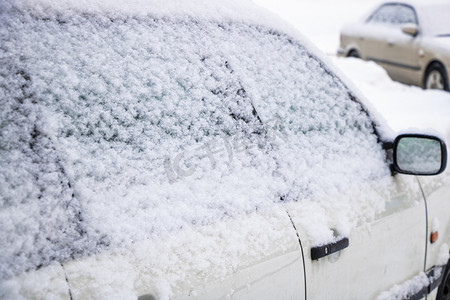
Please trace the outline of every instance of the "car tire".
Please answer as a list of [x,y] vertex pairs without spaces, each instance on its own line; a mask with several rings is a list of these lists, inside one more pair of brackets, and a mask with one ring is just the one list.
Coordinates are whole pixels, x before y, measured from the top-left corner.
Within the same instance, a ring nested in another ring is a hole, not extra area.
[[446,74],[445,70],[441,64],[434,62],[427,69],[424,79],[424,85],[425,89],[433,89],[444,90],[449,91],[449,87],[447,74]]
[[450,300],[450,261],[449,261],[445,270],[445,273],[442,281],[439,287],[437,295],[436,300]]
[[360,58],[360,55],[358,51],[356,50],[352,50],[348,53],[347,57]]

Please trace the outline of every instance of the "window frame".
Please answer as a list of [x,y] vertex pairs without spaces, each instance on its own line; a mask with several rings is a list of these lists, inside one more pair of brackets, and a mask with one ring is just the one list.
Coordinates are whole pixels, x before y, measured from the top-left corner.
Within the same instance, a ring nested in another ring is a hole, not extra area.
[[[414,14],[415,20],[414,25],[415,23],[418,27],[419,25],[419,20],[418,15],[415,8],[411,5],[405,3],[395,2],[389,2],[381,5],[373,12],[370,15],[366,20],[365,23],[375,23],[371,21],[377,13],[384,7],[389,6],[400,6],[405,7],[411,9]],[[382,24],[397,25],[390,22],[377,22]],[[407,23],[399,23],[399,25],[402,25]]]

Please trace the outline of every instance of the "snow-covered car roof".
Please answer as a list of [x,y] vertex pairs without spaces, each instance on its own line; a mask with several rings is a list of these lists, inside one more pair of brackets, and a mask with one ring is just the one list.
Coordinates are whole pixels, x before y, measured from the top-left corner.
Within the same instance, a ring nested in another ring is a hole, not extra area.
[[126,17],[152,16],[160,18],[166,17],[175,18],[183,18],[190,17],[207,20],[244,22],[248,24],[254,24],[265,25],[279,29],[288,30],[297,33],[294,29],[268,11],[259,7],[249,0],[238,1],[234,0],[227,1],[213,0],[209,1],[203,0],[184,1],[180,0],[141,0],[125,1],[97,0],[91,1],[87,0],[75,1],[66,0],[62,1],[44,0],[20,0],[16,1],[8,1],[2,4],[5,8],[12,5],[22,9],[30,10],[35,16],[40,17],[79,13],[94,14],[106,16],[117,17],[121,16]]

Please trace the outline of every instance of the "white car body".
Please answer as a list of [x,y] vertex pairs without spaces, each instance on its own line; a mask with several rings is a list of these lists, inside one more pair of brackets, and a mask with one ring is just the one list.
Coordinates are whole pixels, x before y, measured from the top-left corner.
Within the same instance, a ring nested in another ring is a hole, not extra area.
[[[14,29],[4,34],[5,84],[3,123],[0,148],[2,155],[1,224],[0,299],[387,299],[435,295],[449,257],[450,231],[450,173],[427,177],[399,174],[400,168],[391,169],[393,137],[361,95],[348,88],[353,85],[340,79],[326,57],[289,26],[249,3],[215,1],[128,3],[124,2],[58,3],[45,1],[8,1],[0,19]],[[211,141],[209,129],[215,122],[186,131],[170,131],[178,119],[145,128],[154,121],[134,115],[148,102],[144,117],[156,110],[171,109],[188,119],[191,115],[205,122],[219,114],[230,131],[241,125],[245,134],[236,142],[249,142],[258,132],[244,130],[257,128],[266,121],[260,146],[233,153],[223,148],[225,160],[208,152],[197,166],[181,160]],[[79,233],[58,244],[75,225]],[[430,243],[431,232],[439,232],[438,240]],[[118,128],[117,136],[110,134],[109,127]],[[270,131],[273,118],[280,126]],[[220,101],[202,106],[206,99]],[[163,161],[162,154],[174,155]],[[80,201],[75,208],[70,201]]]
[[[449,17],[439,16],[439,8],[444,7],[447,14],[450,10],[446,1],[419,2],[407,1],[394,1],[384,3],[367,16],[355,23],[346,25],[341,31],[341,40],[337,55],[344,56],[358,54],[362,59],[374,61],[386,69],[387,73],[395,80],[408,84],[426,87],[427,72],[433,63],[439,63],[445,71],[446,90],[449,86],[450,58],[450,48],[448,35],[437,35],[431,29],[434,22],[438,24],[441,17],[444,22]],[[369,21],[372,16],[381,8],[386,5],[400,5],[411,8],[416,15],[417,21],[412,26],[417,26],[417,34],[409,34],[402,32],[402,25],[411,26],[411,24],[399,24],[395,25]],[[442,23],[441,27],[446,29],[446,23]],[[437,20],[429,20],[435,18]]]

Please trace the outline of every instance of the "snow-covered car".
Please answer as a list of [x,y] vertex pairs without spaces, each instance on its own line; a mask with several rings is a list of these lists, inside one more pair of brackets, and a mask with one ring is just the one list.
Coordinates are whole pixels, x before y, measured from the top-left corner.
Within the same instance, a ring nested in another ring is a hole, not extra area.
[[432,0],[415,3],[408,1],[399,1],[387,2],[381,5],[368,15],[356,23],[347,25],[341,30],[340,43],[338,55],[342,56],[359,57],[365,60],[371,60],[382,66],[393,79],[408,84],[420,86],[429,89],[449,90],[450,58],[450,4],[447,0],[441,1]]
[[289,25],[247,1],[85,1],[9,0],[0,2],[0,100],[0,299],[398,299],[430,297],[448,298],[450,226],[450,181],[446,166],[446,147],[442,139],[428,133],[410,132],[395,136],[376,113],[320,52]]

